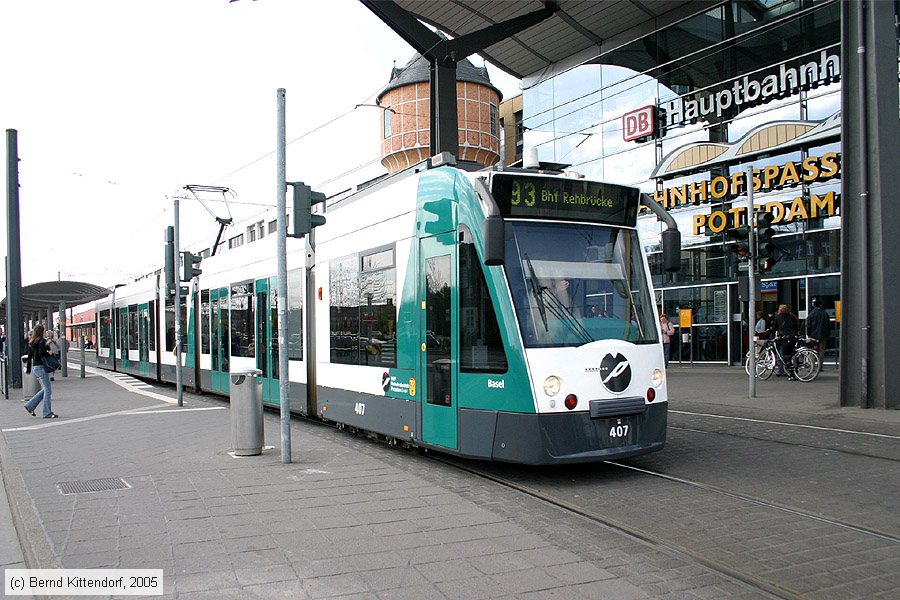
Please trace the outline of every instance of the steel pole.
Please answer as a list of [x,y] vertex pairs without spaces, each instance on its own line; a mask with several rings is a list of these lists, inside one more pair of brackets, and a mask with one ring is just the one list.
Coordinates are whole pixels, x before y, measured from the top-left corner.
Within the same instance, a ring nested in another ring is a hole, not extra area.
[[19,192],[18,167],[17,130],[8,128],[7,133],[7,265],[7,299],[6,326],[8,354],[14,362],[10,362],[9,376],[10,388],[22,388],[22,371],[20,357],[24,352],[22,330],[23,320],[21,298],[21,264],[20,241]]
[[277,336],[279,363],[279,387],[281,438],[281,457],[283,463],[292,463],[289,382],[287,303],[287,274],[286,251],[287,226],[286,207],[286,94],[284,88],[278,88],[277,93],[277,176],[277,306],[278,328]]
[[183,380],[181,351],[182,345],[182,335],[180,315],[180,307],[181,301],[180,292],[181,284],[180,268],[181,258],[179,240],[179,200],[176,196],[174,200],[174,253],[175,257],[174,266],[174,277],[175,281],[174,300],[175,332],[176,383],[176,390],[177,406],[183,406]]
[[756,349],[754,337],[755,328],[756,280],[756,258],[758,254],[754,241],[755,240],[753,170],[751,165],[746,171],[747,183],[747,208],[746,223],[748,227],[748,243],[749,249],[748,272],[748,336],[750,340],[750,350],[748,356],[749,386],[749,398],[756,398]]
[[316,319],[315,301],[317,297],[315,279],[315,230],[313,229],[306,237],[307,256],[306,269],[306,326],[307,332],[305,350],[307,366],[307,415],[317,415],[317,372],[316,367],[317,363],[316,344],[316,329],[315,325]]
[[82,329],[80,337],[80,378],[85,378],[85,339],[84,334]]
[[60,301],[59,306],[60,317],[59,320],[59,334],[61,373],[61,377],[68,377],[67,360],[67,354],[68,348],[66,327],[67,327],[66,305],[64,301]]

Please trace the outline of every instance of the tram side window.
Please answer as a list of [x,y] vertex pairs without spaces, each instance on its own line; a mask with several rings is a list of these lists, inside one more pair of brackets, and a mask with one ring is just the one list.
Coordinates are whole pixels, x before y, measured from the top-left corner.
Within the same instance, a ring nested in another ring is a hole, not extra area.
[[181,352],[187,351],[188,341],[187,314],[190,295],[189,297],[183,298],[179,308],[180,316],[181,342]]
[[128,319],[129,323],[128,338],[128,346],[129,350],[139,350],[139,318],[136,304],[128,306]]
[[202,290],[201,294],[200,317],[201,321],[200,325],[201,335],[201,353],[206,354],[210,354],[210,295],[209,290]]
[[356,254],[331,261],[330,268],[330,356],[332,363],[347,364],[358,364],[359,326],[359,263]]
[[123,358],[128,358],[128,335],[129,321],[127,317],[127,308],[123,307],[123,308],[116,309],[118,338],[117,343],[117,347],[122,353]]
[[287,272],[287,287],[288,297],[287,312],[288,334],[288,360],[303,360],[303,341],[302,318],[303,296],[302,282],[305,274],[304,268]]
[[493,304],[482,268],[469,229],[463,226],[460,230],[459,258],[460,350],[459,364],[461,372],[479,372],[502,373],[507,372],[508,364],[503,341]]
[[104,348],[111,348],[111,327],[110,310],[102,310],[100,313],[99,327],[100,337],[100,346]]
[[362,254],[360,264],[360,330],[359,363],[372,366],[396,366],[396,296],[396,271],[394,261],[394,249],[391,247]]
[[156,310],[156,302],[151,300],[149,304],[149,351],[153,353],[156,349],[156,337],[157,333],[156,328],[156,321],[157,317]]
[[253,304],[253,291],[254,287],[252,282],[236,284],[231,287],[230,317],[231,321],[231,356],[238,357],[255,357],[255,334]]
[[396,365],[396,271],[393,247],[383,247],[332,261],[330,270],[331,362],[336,363],[387,367]]
[[165,350],[170,353],[175,347],[175,322],[174,299],[168,297],[165,301]]

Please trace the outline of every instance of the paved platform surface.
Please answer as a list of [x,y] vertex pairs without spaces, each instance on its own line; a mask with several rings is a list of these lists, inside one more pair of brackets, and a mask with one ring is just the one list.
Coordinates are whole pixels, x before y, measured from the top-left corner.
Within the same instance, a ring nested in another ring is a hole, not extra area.
[[[0,463],[6,495],[0,493],[0,560],[4,568],[164,568],[166,598],[466,598],[760,598],[736,582],[711,581],[708,574],[636,542],[623,542],[603,530],[584,535],[589,525],[571,514],[555,513],[541,502],[394,448],[305,421],[292,422],[293,462],[285,466],[276,447],[255,458],[230,456],[230,414],[222,400],[185,394],[185,407],[173,406],[173,389],[151,391],[135,379],[99,372],[80,380],[72,369],[68,378],[55,381],[53,409],[63,418],[49,421],[27,415],[18,399],[0,400]],[[737,369],[672,366],[669,384],[673,410],[715,412],[743,418],[865,430],[893,435],[900,433],[900,412],[838,408],[836,375],[827,373],[811,385],[777,380],[759,383],[758,398],[747,398],[747,380]],[[121,477],[128,489],[63,496],[59,483]],[[266,443],[277,445],[281,436],[277,412],[265,413]],[[622,577],[622,566],[643,562],[648,566]]]

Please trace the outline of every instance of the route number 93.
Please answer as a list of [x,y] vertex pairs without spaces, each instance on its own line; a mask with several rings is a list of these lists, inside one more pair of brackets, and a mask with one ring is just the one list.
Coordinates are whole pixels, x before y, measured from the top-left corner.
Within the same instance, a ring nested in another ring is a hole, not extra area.
[[534,183],[529,181],[515,181],[513,184],[513,188],[511,191],[511,204],[516,206],[520,205],[524,200],[525,205],[532,208],[536,203],[536,189]]
[[629,425],[625,424],[626,425],[616,425],[611,427],[609,432],[610,438],[623,438],[627,436],[629,428]]

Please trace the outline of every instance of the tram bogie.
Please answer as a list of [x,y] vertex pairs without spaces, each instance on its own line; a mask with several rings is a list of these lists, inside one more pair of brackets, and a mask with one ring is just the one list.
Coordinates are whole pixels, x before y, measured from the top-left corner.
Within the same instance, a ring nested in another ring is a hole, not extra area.
[[[305,241],[288,239],[288,298],[278,299],[274,234],[202,261],[202,274],[192,282],[182,313],[185,386],[227,396],[229,370],[254,366],[263,372],[263,403],[276,407],[280,402],[279,351],[287,352],[291,411],[401,445],[475,458],[537,464],[596,461],[656,451],[665,445],[667,400],[661,341],[647,264],[635,228],[639,194],[636,189],[565,177],[527,172],[469,171],[447,166],[429,169],[422,165],[329,205],[326,224],[316,229],[314,261],[308,270]],[[175,381],[174,309],[157,272],[123,288],[98,304],[99,366],[162,381]],[[278,340],[279,301],[288,322],[288,337],[282,346]],[[314,369],[307,368],[312,349]]]

